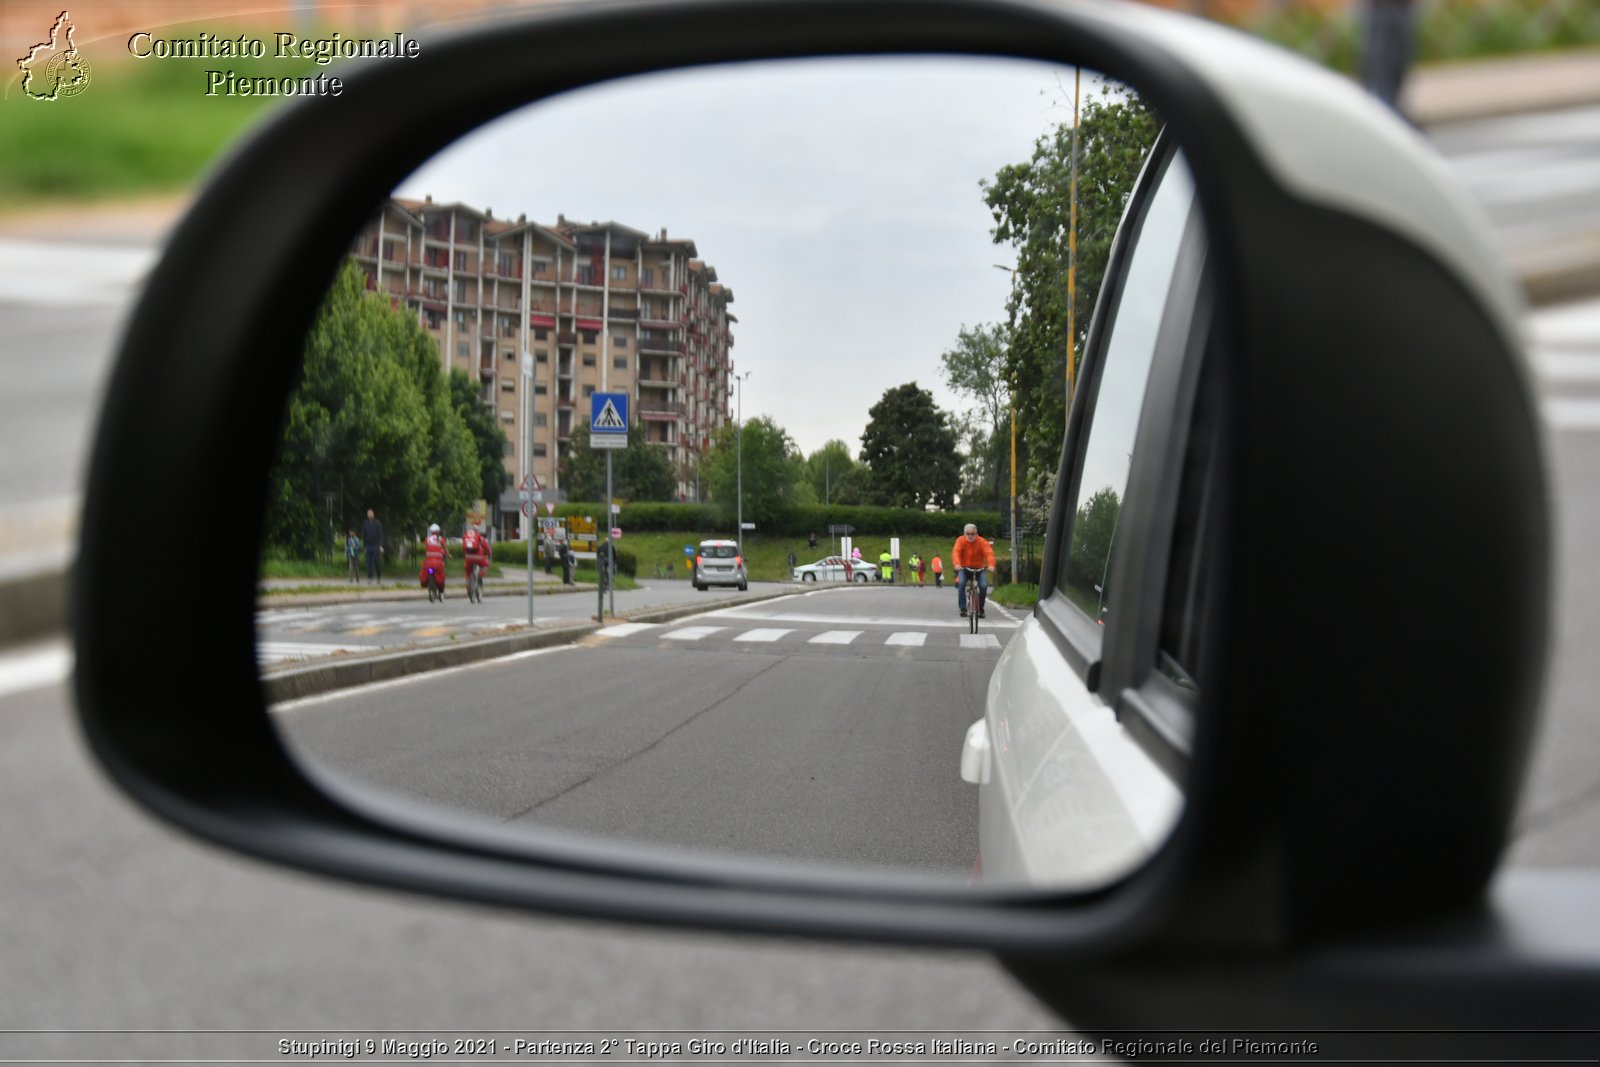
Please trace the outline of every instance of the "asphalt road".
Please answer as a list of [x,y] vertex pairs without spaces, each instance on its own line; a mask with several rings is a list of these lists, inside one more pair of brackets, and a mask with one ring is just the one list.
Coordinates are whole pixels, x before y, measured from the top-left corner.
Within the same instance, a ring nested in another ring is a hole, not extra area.
[[965,879],[977,854],[976,792],[955,773],[965,731],[978,718],[994,663],[1020,620],[997,606],[975,636],[955,613],[954,593],[930,589],[877,587],[802,593],[657,624],[621,624],[572,645],[279,705],[275,719],[300,755],[347,780],[505,826],[807,862],[899,869]]

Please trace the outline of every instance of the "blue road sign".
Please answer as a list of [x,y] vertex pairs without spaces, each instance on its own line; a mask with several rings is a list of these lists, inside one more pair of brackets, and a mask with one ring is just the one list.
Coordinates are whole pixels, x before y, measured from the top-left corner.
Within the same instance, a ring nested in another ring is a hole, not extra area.
[[600,436],[604,435],[626,437],[629,424],[629,395],[625,393],[602,393],[596,392],[592,397],[590,436]]

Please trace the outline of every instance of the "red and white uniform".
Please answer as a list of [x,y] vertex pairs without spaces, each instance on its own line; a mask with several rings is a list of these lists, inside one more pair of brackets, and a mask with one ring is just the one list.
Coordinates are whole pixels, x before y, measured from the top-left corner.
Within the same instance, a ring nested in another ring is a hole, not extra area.
[[475,565],[486,570],[489,563],[491,549],[488,539],[477,531],[469,528],[463,535],[463,550],[465,559],[464,572],[470,574],[470,568]]

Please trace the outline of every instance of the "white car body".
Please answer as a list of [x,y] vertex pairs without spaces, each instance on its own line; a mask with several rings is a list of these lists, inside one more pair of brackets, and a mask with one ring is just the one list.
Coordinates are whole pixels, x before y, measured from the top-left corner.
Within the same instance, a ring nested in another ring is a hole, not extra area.
[[801,565],[792,569],[792,578],[797,581],[845,581],[864,582],[871,581],[877,569],[875,565],[863,560],[855,560],[842,556],[830,556],[810,564]]

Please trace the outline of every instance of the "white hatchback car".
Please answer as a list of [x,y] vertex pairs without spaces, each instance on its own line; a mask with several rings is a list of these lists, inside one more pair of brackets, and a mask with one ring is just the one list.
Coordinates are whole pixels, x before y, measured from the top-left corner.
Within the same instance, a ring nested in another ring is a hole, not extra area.
[[857,559],[853,560],[843,556],[830,556],[810,564],[799,565],[791,570],[795,581],[840,581],[864,583],[872,580],[875,567],[863,560]]
[[733,585],[742,591],[748,588],[746,563],[740,552],[738,543],[731,540],[707,540],[701,542],[697,549],[693,574],[693,584],[696,589],[703,591],[713,585]]

